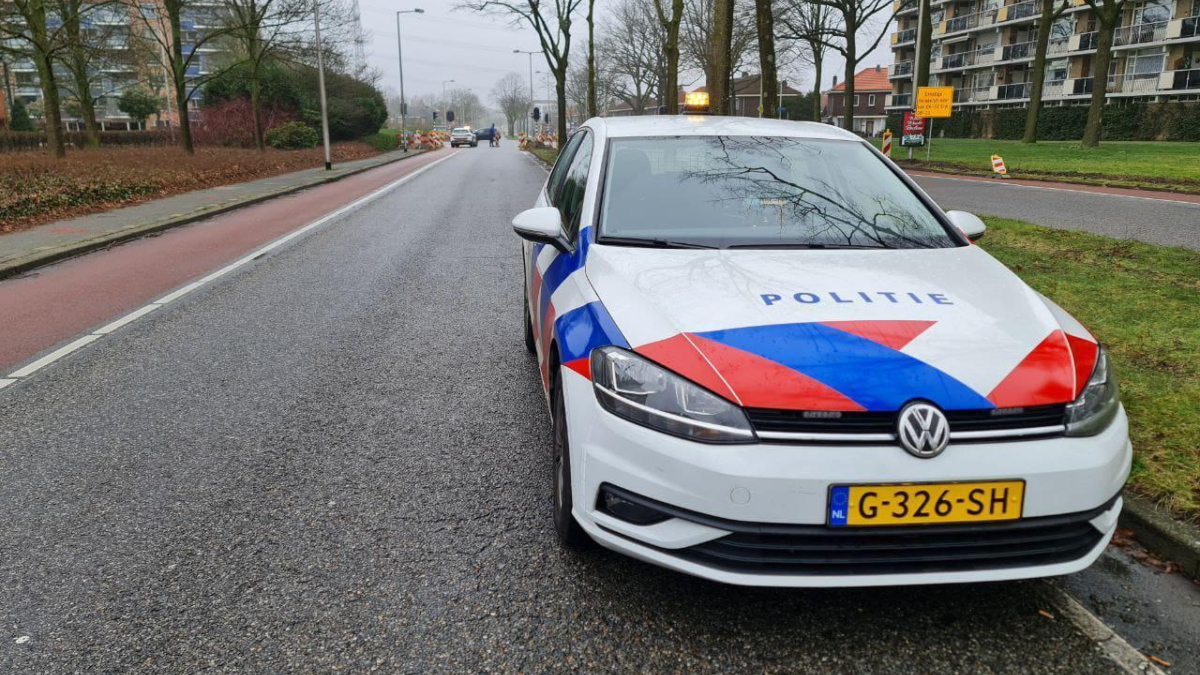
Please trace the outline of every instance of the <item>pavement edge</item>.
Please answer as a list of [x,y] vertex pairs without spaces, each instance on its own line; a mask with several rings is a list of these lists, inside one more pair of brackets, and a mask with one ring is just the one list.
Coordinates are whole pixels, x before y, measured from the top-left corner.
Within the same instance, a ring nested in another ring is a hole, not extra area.
[[315,179],[221,205],[199,209],[179,216],[147,222],[94,238],[0,263],[0,279],[12,277],[49,264],[176,227],[189,224],[321,185],[331,183],[384,166],[423,155],[430,151],[418,151],[405,154],[370,165],[357,167]]
[[1131,675],[1143,674],[1148,675],[1165,675],[1164,671],[1112,629],[1062,589],[1056,587],[1055,603],[1061,614],[1066,618],[1087,638],[1095,643],[1098,650],[1123,671]]
[[1125,504],[1119,519],[1121,526],[1133,531],[1136,539],[1148,549],[1163,559],[1179,564],[1184,574],[1194,579],[1200,579],[1200,528],[1174,518],[1145,498],[1127,492],[1123,497]]

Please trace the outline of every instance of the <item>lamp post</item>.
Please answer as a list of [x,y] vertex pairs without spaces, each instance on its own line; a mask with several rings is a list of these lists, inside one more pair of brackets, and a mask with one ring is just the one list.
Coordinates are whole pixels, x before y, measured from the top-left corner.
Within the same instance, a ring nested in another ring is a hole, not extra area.
[[399,68],[400,95],[401,143],[404,152],[408,151],[407,141],[407,137],[405,132],[406,102],[404,91],[403,62],[402,55],[400,15],[410,13],[420,14],[425,13],[423,9],[417,8],[410,10],[404,10],[396,11],[397,37]]
[[443,95],[443,100],[442,121],[446,125],[448,132],[451,128],[447,119],[446,118],[446,112],[448,108],[448,102],[446,99],[446,83],[455,83],[454,79],[442,81]]
[[319,4],[322,0],[314,0],[313,5],[314,12],[315,34],[317,56],[319,93],[324,149],[325,168],[327,171],[332,169],[328,120],[326,94],[323,64],[323,49],[321,40]]
[[[532,55],[537,54],[543,54],[544,52],[539,50],[529,51],[514,49],[513,54],[526,54],[529,58],[529,81],[530,91],[529,95],[530,103],[531,107],[534,101]],[[525,120],[525,129],[527,136],[531,133],[529,118],[527,113]]]

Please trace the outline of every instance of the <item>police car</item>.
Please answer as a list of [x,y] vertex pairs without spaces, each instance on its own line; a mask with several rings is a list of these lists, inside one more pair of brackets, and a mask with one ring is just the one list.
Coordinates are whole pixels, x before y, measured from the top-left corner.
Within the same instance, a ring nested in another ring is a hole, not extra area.
[[859,586],[987,581],[1059,575],[1084,569],[1097,558],[1114,532],[1131,459],[1127,420],[1106,351],[1086,328],[976,245],[985,224],[968,212],[944,212],[898,168],[862,139],[829,125],[745,118],[659,116],[589,120],[570,136],[535,205],[512,220],[523,241],[525,346],[536,354],[553,422],[554,528],[566,546],[600,545],[667,568],[727,583],[769,586]]

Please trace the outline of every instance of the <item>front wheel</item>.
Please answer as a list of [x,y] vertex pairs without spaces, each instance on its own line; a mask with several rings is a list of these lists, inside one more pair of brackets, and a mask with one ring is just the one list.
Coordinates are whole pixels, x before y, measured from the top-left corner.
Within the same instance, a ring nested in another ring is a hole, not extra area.
[[573,503],[572,492],[570,451],[565,408],[565,403],[559,376],[551,375],[555,379],[552,396],[554,502],[553,518],[557,537],[561,545],[572,550],[584,550],[592,546],[592,540],[575,519],[572,513]]

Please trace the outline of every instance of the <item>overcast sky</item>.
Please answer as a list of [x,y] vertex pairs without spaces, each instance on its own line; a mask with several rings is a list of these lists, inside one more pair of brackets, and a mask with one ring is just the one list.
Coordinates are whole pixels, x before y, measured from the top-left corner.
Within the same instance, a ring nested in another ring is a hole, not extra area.
[[[382,75],[381,87],[399,92],[395,10],[422,8],[425,14],[404,14],[400,16],[403,35],[406,95],[440,94],[444,80],[456,80],[445,88],[470,88],[491,107],[490,92],[495,82],[509,72],[515,72],[527,80],[529,67],[528,55],[512,53],[514,49],[539,50],[536,34],[528,27],[513,28],[499,17],[454,10],[455,0],[359,0],[364,30],[368,33],[367,59]],[[552,80],[535,73],[549,71],[542,55],[533,55],[535,98],[547,97],[547,81],[552,89]],[[790,64],[789,84],[796,86],[794,73],[799,72],[801,85],[806,91],[812,87],[813,70],[806,65]],[[842,60],[835,55],[827,58],[823,68],[823,88],[830,86],[832,77],[837,74],[841,80]],[[886,36],[879,47],[861,66],[887,65],[892,62]],[[585,25],[581,17],[577,24],[583,37],[573,41],[573,49],[586,46]],[[597,13],[602,15],[611,0],[597,0]]]

